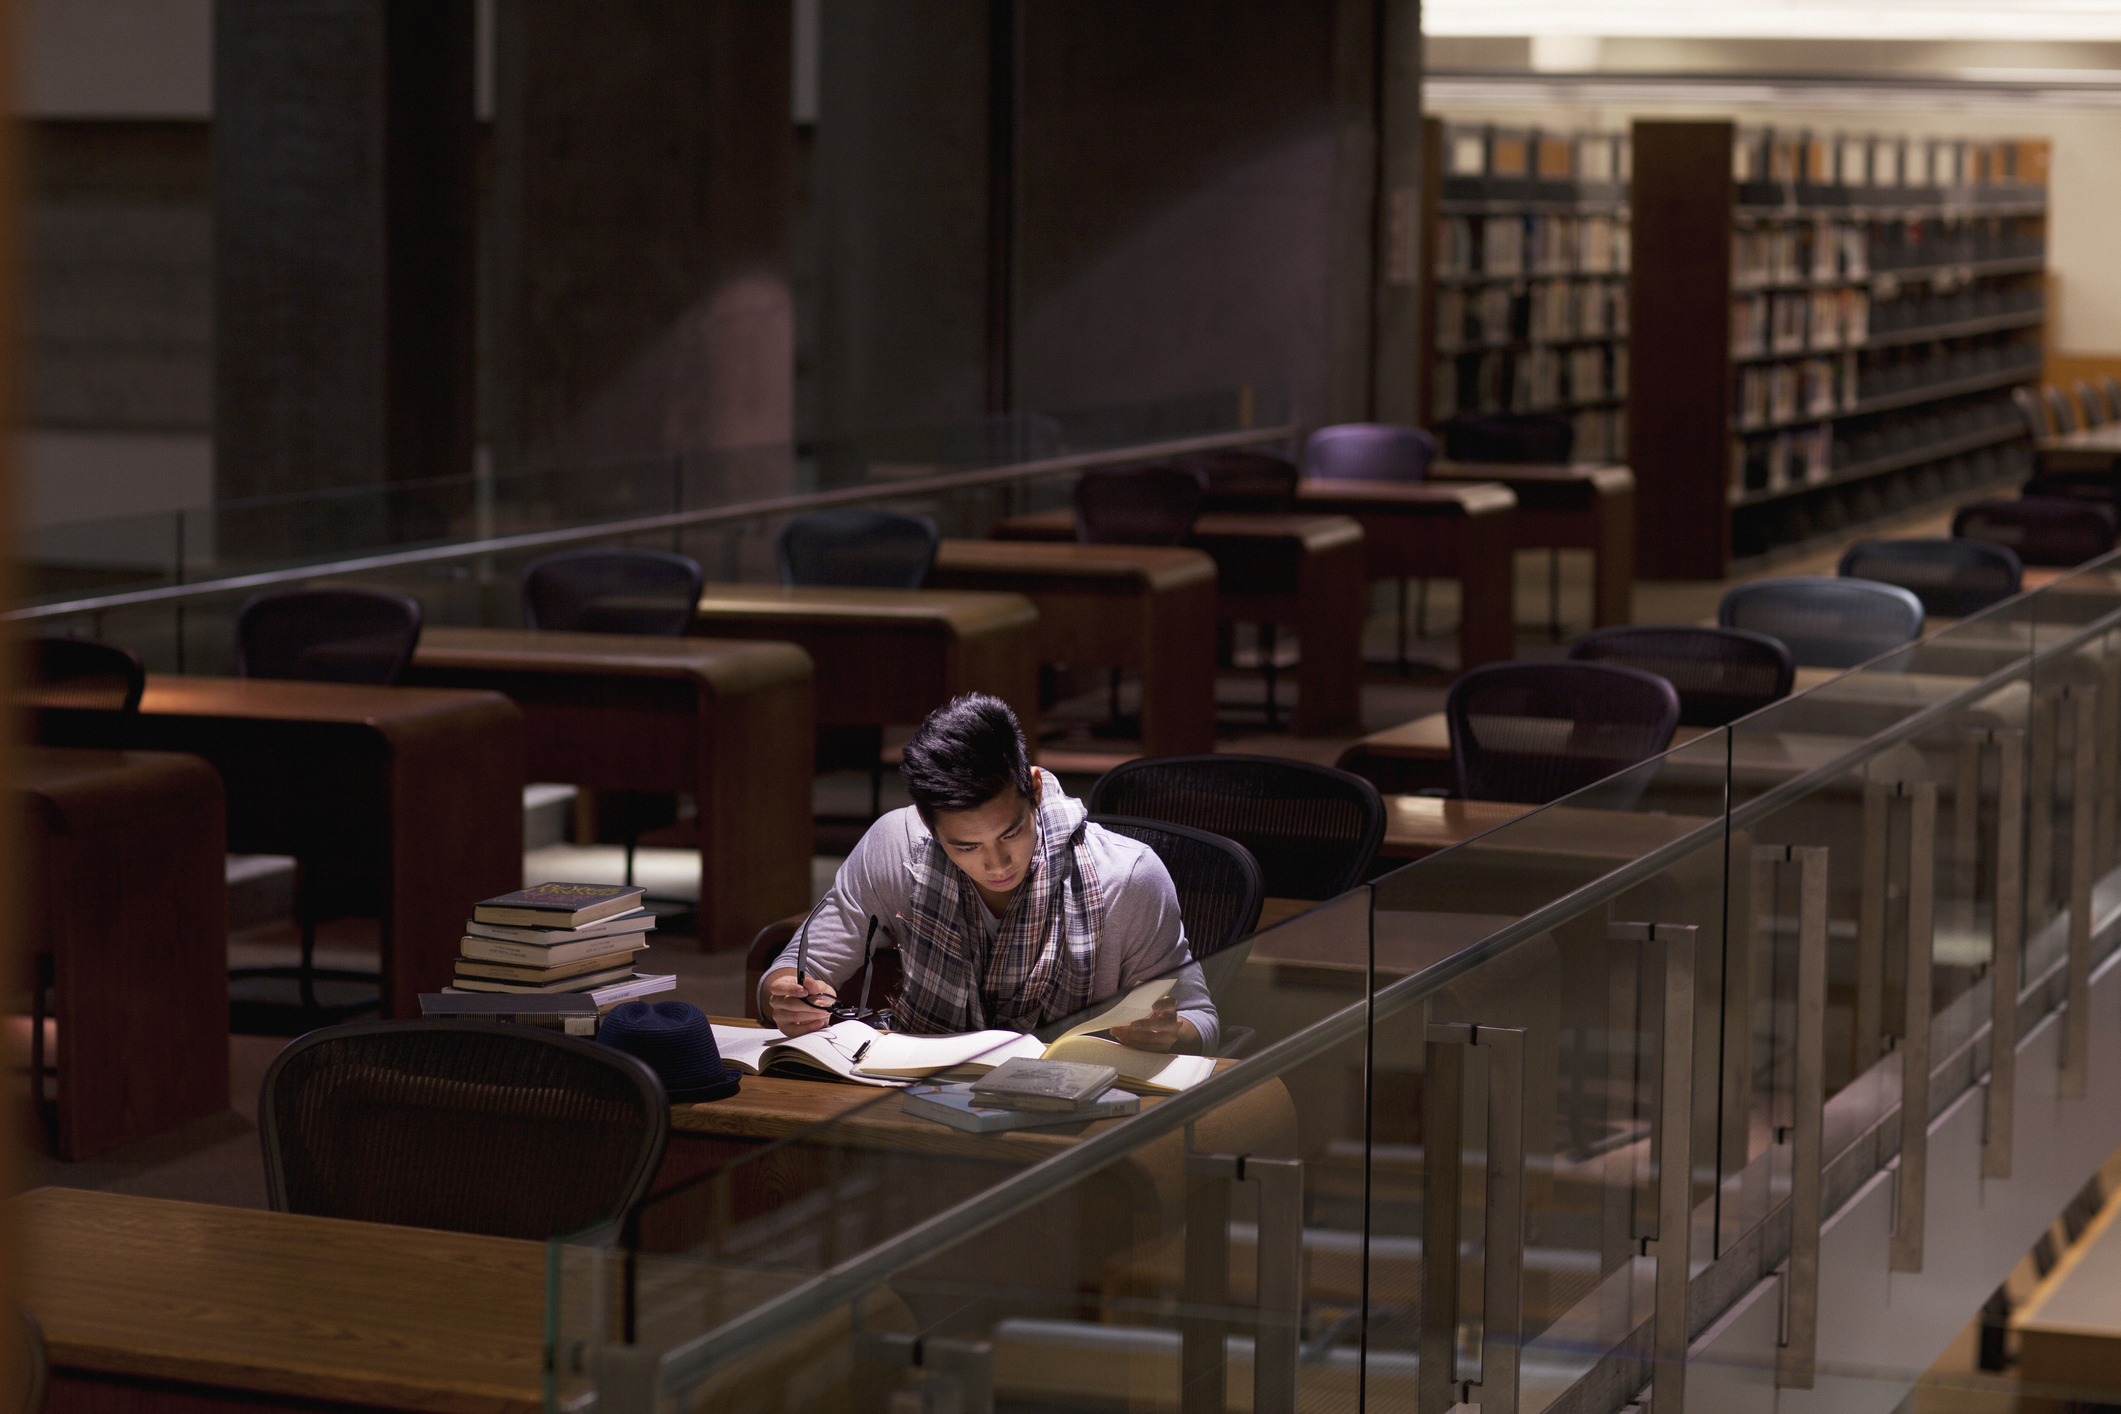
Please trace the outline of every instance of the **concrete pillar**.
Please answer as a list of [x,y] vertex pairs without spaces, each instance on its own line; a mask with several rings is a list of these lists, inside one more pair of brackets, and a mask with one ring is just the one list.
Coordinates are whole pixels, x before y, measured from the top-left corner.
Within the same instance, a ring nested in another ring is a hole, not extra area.
[[[496,13],[494,435],[498,471],[602,466],[687,456],[715,482],[695,494],[748,494],[785,475],[793,412],[793,320],[790,284],[792,168],[791,15],[787,0],[621,0],[586,6],[569,0],[503,0]],[[730,458],[728,449],[770,447],[772,455]]]
[[[215,480],[217,501],[470,473],[474,429],[473,7],[470,0],[215,0],[214,15]],[[453,500],[378,497],[313,513],[269,518],[223,514],[221,550],[304,555],[448,533]]]

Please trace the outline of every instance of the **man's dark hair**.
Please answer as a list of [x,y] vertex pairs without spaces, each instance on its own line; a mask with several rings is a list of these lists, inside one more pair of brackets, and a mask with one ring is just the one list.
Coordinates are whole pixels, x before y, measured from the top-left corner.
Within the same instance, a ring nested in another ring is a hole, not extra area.
[[932,825],[936,812],[960,812],[979,808],[1002,794],[1012,784],[1028,799],[1033,799],[1031,765],[1018,722],[1008,705],[991,696],[976,693],[960,696],[930,713],[904,748],[902,772],[906,787],[924,822]]

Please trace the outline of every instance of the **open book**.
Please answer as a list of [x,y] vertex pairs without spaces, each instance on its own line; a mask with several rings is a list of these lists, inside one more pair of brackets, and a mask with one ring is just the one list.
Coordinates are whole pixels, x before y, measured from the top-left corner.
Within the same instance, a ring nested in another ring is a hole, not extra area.
[[793,1039],[777,1031],[715,1026],[713,1034],[726,1064],[749,1073],[787,1075],[893,1087],[918,1079],[974,1079],[1015,1056],[1084,1062],[1114,1066],[1120,1086],[1141,1094],[1175,1094],[1212,1075],[1214,1058],[1133,1050],[1109,1039],[1087,1034],[1144,1018],[1172,984],[1166,979],[1143,984],[1047,1044],[1032,1035],[999,1029],[934,1037],[882,1032],[852,1019]]

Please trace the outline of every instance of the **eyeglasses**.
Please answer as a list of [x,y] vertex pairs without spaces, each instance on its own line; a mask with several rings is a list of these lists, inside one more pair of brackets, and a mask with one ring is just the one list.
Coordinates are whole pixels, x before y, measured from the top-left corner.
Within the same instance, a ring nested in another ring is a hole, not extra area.
[[[800,998],[802,1003],[827,1014],[833,1023],[846,1020],[862,1021],[878,1030],[892,1030],[892,1017],[888,1008],[869,1009],[868,1001],[873,980],[874,940],[880,926],[879,916],[870,914],[865,938],[863,960],[863,985],[858,1003],[850,1007],[834,997],[806,994]],[[833,893],[829,890],[804,920],[798,939],[798,984],[806,985],[809,974],[807,963],[807,926]]]

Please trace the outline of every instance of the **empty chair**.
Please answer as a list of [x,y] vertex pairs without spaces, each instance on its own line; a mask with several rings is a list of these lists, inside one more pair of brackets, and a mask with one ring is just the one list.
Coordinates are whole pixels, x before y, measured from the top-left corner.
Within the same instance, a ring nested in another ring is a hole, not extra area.
[[1718,624],[1766,634],[1782,643],[1798,667],[1849,668],[1868,661],[1920,637],[1924,621],[1922,602],[1906,588],[1865,579],[1809,576],[1751,581],[1727,591],[1718,608]]
[[403,1019],[314,1030],[289,1044],[273,1059],[261,1087],[258,1118],[270,1204],[277,1211],[539,1240],[617,1221],[644,1196],[662,1158],[670,1112],[662,1083],[644,1062],[618,1050],[528,1025]]
[[2113,419],[2103,400],[2088,381],[2080,379],[2073,384],[2071,391],[2082,417],[2084,426],[2088,428],[2100,426]]
[[1383,837],[1386,810],[1375,785],[1351,773],[1284,758],[1231,754],[1148,758],[1122,763],[1098,779],[1087,803],[1094,816],[1120,816],[1180,824],[1225,837],[1247,848],[1259,863],[1266,896],[1315,900],[1334,897],[1363,880]]
[[1573,452],[1574,428],[1568,418],[1547,414],[1501,413],[1464,413],[1450,419],[1442,428],[1445,453],[1452,461],[1527,464],[1560,464],[1568,462]]
[[1571,660],[1610,663],[1652,673],[1671,682],[1680,696],[1680,724],[1708,728],[1721,726],[1790,694],[1795,669],[1787,649],[1773,637],[1740,629],[1682,625],[1630,625],[1591,631],[1570,647]]
[[1664,752],[1680,717],[1679,695],[1671,683],[1657,674],[1601,662],[1491,663],[1463,674],[1450,688],[1445,709],[1461,794],[1468,799],[1544,805]]
[[2121,421],[2121,381],[2109,374],[2099,376],[2094,385],[2101,398],[2106,411],[2108,421]]
[[2023,568],[2016,554],[2002,546],[1974,539],[1876,539],[1857,542],[1846,551],[1838,566],[1841,576],[1897,585],[1916,594],[1926,613],[1953,619],[1976,613],[2019,592]]
[[1092,815],[1092,821],[1107,830],[1142,842],[1154,851],[1172,877],[1192,955],[1197,960],[1208,958],[1253,932],[1266,893],[1260,865],[1248,849],[1234,840],[1203,830],[1165,821],[1113,815]]
[[520,589],[524,623],[533,630],[607,633],[670,637],[682,636],[696,614],[702,581],[701,567],[687,556],[614,546],[561,552],[543,557],[524,569]]
[[2012,388],[2012,403],[2028,434],[2036,441],[2054,434],[2056,430],[2052,424],[2047,410],[2029,388],[2022,385]]
[[1072,489],[1076,537],[1082,543],[1176,546],[1184,542],[1201,510],[1207,493],[1207,479],[1199,470],[1171,462],[1131,469],[1094,469],[1083,472]]
[[2081,430],[2081,420],[2068,398],[2061,389],[2052,385],[2044,385],[2041,395],[2049,415],[2048,419],[2057,435],[2064,434]]
[[934,521],[928,517],[868,508],[851,507],[821,511],[794,518],[784,525],[776,541],[776,562],[783,585],[915,589],[921,587],[932,566],[940,536]]
[[1241,449],[1229,449],[1189,455],[1179,460],[1179,465],[1201,473],[1208,485],[1202,510],[1213,512],[1276,514],[1288,512],[1294,505],[1302,473],[1293,463],[1273,454]]
[[72,708],[136,712],[144,692],[145,670],[139,658],[128,648],[98,640],[40,636],[24,643],[24,667],[20,700],[34,708]]
[[1410,426],[1376,423],[1350,423],[1323,427],[1311,434],[1306,444],[1305,459],[1309,475],[1323,479],[1421,481],[1436,450],[1435,439],[1426,431]]
[[413,655],[422,627],[420,604],[405,596],[353,588],[298,590],[254,597],[241,607],[235,625],[237,675],[243,677],[385,685],[395,682]]
[[2107,553],[2115,547],[2116,527],[2109,504],[2072,497],[2046,496],[1981,501],[1962,507],[1953,517],[1953,536],[2009,548],[2023,565],[2074,566]]

